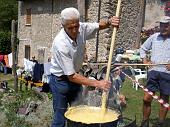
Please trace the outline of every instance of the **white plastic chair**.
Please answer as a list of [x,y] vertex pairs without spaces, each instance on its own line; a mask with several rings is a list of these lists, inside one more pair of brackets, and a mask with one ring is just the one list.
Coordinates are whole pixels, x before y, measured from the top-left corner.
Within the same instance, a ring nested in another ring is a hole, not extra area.
[[[147,77],[147,71],[143,71],[140,69],[134,69],[134,74],[135,72],[134,78],[135,76],[135,81],[137,81],[138,82],[140,78],[141,79],[146,79]],[[137,91],[138,89],[139,83],[134,83],[133,84],[133,88],[134,86]]]
[[[133,77],[136,82],[140,81],[139,80],[139,79],[143,79],[147,78],[147,71],[136,68],[138,69],[136,69],[130,66],[126,67],[129,68],[131,72],[131,76]],[[137,91],[138,89],[139,83],[135,83],[133,81],[133,86]]]

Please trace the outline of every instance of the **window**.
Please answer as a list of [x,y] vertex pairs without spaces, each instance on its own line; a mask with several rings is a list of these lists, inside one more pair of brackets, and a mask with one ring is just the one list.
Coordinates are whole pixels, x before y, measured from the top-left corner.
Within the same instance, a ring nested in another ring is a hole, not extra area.
[[25,45],[25,57],[26,59],[30,59],[30,45]]
[[32,19],[31,18],[31,8],[27,8],[29,9],[26,9],[26,25],[30,26],[31,24]]

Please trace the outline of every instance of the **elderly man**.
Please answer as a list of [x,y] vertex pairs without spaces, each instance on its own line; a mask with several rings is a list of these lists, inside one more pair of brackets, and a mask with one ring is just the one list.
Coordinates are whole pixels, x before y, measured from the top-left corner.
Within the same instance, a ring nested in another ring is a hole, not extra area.
[[70,7],[65,9],[61,12],[61,22],[63,27],[57,35],[54,40],[52,46],[52,50],[51,48],[52,54],[51,63],[52,65],[50,69],[51,75],[49,84],[52,92],[53,97],[53,101],[54,117],[52,124],[52,127],[64,127],[65,125],[65,120],[64,113],[65,113],[68,106],[72,102],[77,98],[78,94],[81,90],[81,85],[87,85],[96,87],[104,90],[108,90],[109,89],[111,85],[111,81],[101,80],[101,81],[89,79],[79,74],[78,73],[81,66],[83,62],[84,53],[85,49],[85,44],[86,40],[95,37],[95,33],[99,30],[101,30],[107,28],[111,25],[117,27],[119,23],[119,18],[114,16],[110,18],[106,21],[101,21],[98,23],[85,23],[79,22],[80,16],[80,15],[77,9],[75,8]]
[[[156,33],[149,37],[140,48],[140,54],[142,59],[143,57],[143,63],[145,64],[150,63],[154,64],[169,63],[169,64],[165,65],[161,65],[153,66],[153,67],[149,69],[148,76],[148,78],[146,88],[154,93],[158,91],[160,92],[160,98],[162,98],[166,104],[167,102],[168,104],[169,100],[170,90],[170,17],[164,16],[160,21],[160,33]],[[149,127],[149,118],[151,111],[151,103],[153,99],[153,97],[146,92],[144,93],[143,104],[143,120],[141,124],[141,127]],[[154,127],[163,127],[164,121],[165,120],[168,109],[162,105],[160,106],[159,117],[159,121],[152,126]],[[146,52],[149,52],[147,51],[151,51],[151,57],[149,61],[146,57]]]

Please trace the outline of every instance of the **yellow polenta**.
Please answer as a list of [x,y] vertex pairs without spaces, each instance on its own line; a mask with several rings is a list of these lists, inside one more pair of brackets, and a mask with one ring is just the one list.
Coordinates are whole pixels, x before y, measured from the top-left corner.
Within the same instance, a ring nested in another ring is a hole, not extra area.
[[102,114],[101,108],[99,107],[82,106],[76,106],[78,107],[73,107],[69,108],[67,112],[65,113],[65,117],[70,120],[75,122],[79,122],[87,124],[99,123],[103,123],[110,122],[117,120],[119,115],[116,111],[108,109],[106,110],[105,114]]

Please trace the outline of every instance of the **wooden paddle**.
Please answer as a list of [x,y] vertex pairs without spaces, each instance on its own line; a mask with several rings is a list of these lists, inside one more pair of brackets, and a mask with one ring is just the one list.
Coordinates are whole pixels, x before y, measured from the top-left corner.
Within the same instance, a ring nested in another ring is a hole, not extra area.
[[[111,44],[109,56],[109,60],[108,61],[106,75],[105,80],[109,80],[109,78],[111,66],[113,54],[115,44],[115,40],[117,29],[117,27],[114,27],[113,30]],[[102,97],[102,107],[101,105],[102,110],[102,114],[104,115],[106,111],[106,104],[108,96],[108,92],[104,91],[103,90]],[[118,2],[116,12],[116,16],[119,17],[120,8],[121,2],[121,0],[118,0]]]

